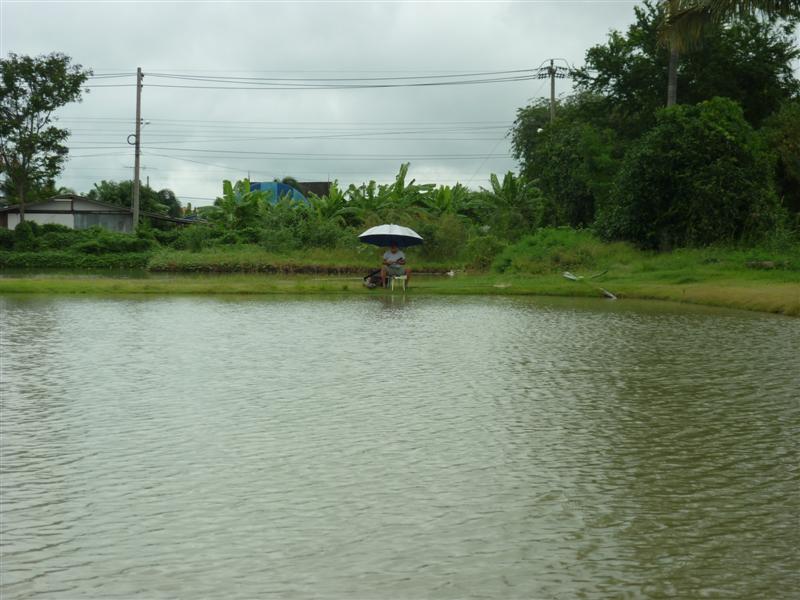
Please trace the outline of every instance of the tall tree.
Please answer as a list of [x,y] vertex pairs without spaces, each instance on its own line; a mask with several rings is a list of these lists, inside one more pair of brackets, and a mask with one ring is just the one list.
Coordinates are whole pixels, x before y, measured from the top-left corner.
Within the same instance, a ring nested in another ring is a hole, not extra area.
[[796,0],[664,0],[665,16],[661,36],[669,51],[667,107],[674,105],[677,100],[677,82],[679,55],[702,44],[703,35],[710,26],[719,25],[728,20],[763,16],[769,19],[800,16],[800,6]]
[[772,158],[762,139],[743,117],[741,107],[729,99],[716,98],[693,106],[679,105],[659,111],[656,125],[641,138],[627,154],[615,180],[610,199],[601,206],[594,228],[607,238],[629,240],[647,248],[667,250],[676,247],[754,241],[780,223],[782,212],[773,185]]
[[766,120],[761,131],[768,146],[776,157],[776,178],[777,190],[785,207],[789,211],[795,228],[800,234],[800,98],[792,102],[787,102],[781,109]]
[[6,187],[11,189],[20,205],[20,216],[23,221],[26,197],[32,189],[50,184],[62,169],[67,156],[68,150],[64,143],[69,134],[68,130],[53,126],[55,110],[71,102],[80,101],[83,85],[92,72],[79,65],[72,65],[70,57],[57,53],[35,57],[23,56],[10,53],[6,59],[0,59],[0,168],[6,180]]
[[[146,212],[165,214],[174,217],[180,217],[182,213],[180,202],[172,190],[164,189],[157,191],[144,184],[140,189],[140,195],[141,209]],[[116,182],[103,180],[94,184],[93,188],[86,194],[89,199],[128,207],[132,207],[133,182],[129,180]]]
[[[728,23],[710,24],[706,27],[701,44],[682,54],[680,69],[682,103],[693,104],[718,96],[729,97],[742,105],[746,119],[754,126],[759,126],[763,120],[800,91],[800,84],[791,65],[800,55],[793,21],[769,21],[750,16],[742,16]],[[586,67],[574,73],[577,90],[605,97],[606,111],[613,121],[621,124],[617,132],[628,138],[637,138],[655,123],[655,112],[664,105],[663,93],[668,81],[669,53],[661,42],[662,25],[667,17],[665,4],[646,0],[643,4],[634,8],[636,19],[625,33],[615,31],[610,34],[607,43],[590,48],[586,55]]]
[[[667,106],[673,106],[677,101],[677,75],[679,59],[679,53],[682,42],[690,40],[688,36],[682,37],[677,28],[666,25],[663,34],[663,38],[666,42],[669,52],[668,74],[667,97]],[[667,14],[667,24],[669,21],[669,17],[676,14],[680,9],[680,0],[666,0]]]

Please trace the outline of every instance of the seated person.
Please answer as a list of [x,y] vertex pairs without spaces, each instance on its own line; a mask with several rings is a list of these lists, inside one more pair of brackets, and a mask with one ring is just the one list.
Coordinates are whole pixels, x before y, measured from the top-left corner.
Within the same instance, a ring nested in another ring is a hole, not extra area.
[[407,277],[406,284],[410,283],[411,270],[405,267],[405,254],[398,248],[397,244],[393,242],[389,250],[384,253],[383,258],[383,264],[381,270],[381,282],[383,287],[386,287],[386,283],[388,276],[394,276],[404,275]]

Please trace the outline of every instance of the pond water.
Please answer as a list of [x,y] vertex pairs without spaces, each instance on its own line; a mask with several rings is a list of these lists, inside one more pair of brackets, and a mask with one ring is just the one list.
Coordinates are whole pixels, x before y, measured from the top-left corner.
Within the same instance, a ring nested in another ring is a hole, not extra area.
[[800,583],[800,319],[665,304],[564,299],[396,297],[275,299],[163,298],[157,300],[0,297],[1,484],[0,527],[0,594],[4,600],[23,598],[545,598],[796,598]]

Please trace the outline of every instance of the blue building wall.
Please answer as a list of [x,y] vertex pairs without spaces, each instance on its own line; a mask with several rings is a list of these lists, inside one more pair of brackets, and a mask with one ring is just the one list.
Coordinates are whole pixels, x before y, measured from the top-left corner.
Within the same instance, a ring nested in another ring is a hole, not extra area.
[[287,196],[296,201],[307,201],[304,195],[292,186],[278,182],[250,182],[250,191],[263,191],[272,192],[269,201],[274,204],[282,197]]

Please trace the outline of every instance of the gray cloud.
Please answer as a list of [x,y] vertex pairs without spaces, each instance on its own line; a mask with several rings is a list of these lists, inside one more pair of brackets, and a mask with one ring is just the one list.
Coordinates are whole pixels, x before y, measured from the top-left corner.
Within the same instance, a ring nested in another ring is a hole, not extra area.
[[[581,65],[587,47],[603,42],[609,29],[623,29],[632,21],[635,2],[579,1],[575,2],[303,3],[111,3],[3,3],[0,42],[1,53],[39,54],[60,50],[97,73],[144,70],[143,117],[151,122],[142,130],[144,174],[155,188],[171,187],[183,200],[206,205],[221,191],[221,180],[250,176],[255,180],[292,175],[301,180],[338,179],[341,184],[391,181],[401,162],[411,160],[411,176],[422,182],[486,184],[489,174],[515,169],[506,135],[518,108],[548,93],[546,80],[449,87],[351,90],[245,90],[175,89],[155,87],[157,72],[248,77],[377,77],[534,68],[551,56]],[[71,159],[59,183],[85,193],[100,179],[120,180],[132,177],[133,153],[124,138],[134,129],[134,87],[96,87],[79,103],[59,112],[63,124],[71,129]],[[559,81],[558,93],[569,92],[569,82]],[[292,153],[295,157],[246,153]],[[134,83],[132,78],[102,83]]]

